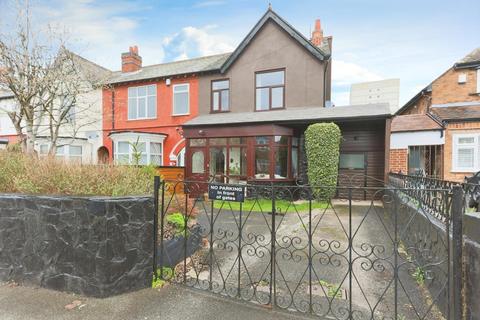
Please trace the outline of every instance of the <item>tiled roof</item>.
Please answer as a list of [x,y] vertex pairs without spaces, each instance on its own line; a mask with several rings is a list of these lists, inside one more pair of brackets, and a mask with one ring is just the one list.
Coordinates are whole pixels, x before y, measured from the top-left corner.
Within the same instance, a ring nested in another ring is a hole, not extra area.
[[429,116],[424,114],[416,114],[412,115],[401,115],[395,116],[392,120],[391,127],[391,131],[394,132],[416,131],[420,131],[435,130],[442,129],[442,127],[439,123],[434,120]]
[[111,76],[112,72],[109,70],[71,51],[67,50],[67,51],[71,56],[73,61],[77,66],[81,68],[81,72],[87,77],[87,79],[97,84],[102,84]]
[[228,53],[214,55],[179,61],[153,65],[143,67],[138,71],[123,73],[120,71],[114,72],[107,82],[107,83],[112,84],[125,82],[142,80],[158,78],[177,75],[203,72],[219,70],[230,55],[229,53]]
[[457,61],[457,64],[465,64],[469,63],[480,62],[480,47],[475,49],[463,58],[461,60]]
[[476,106],[469,106],[447,107],[436,107],[430,109],[432,113],[439,117],[442,121],[455,120],[467,120],[480,119],[480,103]]
[[317,47],[301,33],[298,31],[286,21],[270,8],[267,11],[242,41],[228,59],[226,60],[224,65],[222,65],[221,72],[224,73],[242,53],[255,37],[256,35],[269,20],[273,21],[303,47],[319,60],[323,60],[329,58],[331,54],[329,42],[327,37],[324,38],[321,45]]
[[264,123],[279,123],[286,122],[293,123],[297,122],[300,123],[330,120],[328,121],[339,120],[347,120],[375,118],[385,118],[391,116],[390,108],[388,103],[382,103],[380,104],[355,105],[326,108],[317,106],[315,107],[307,107],[301,108],[297,107],[275,111],[234,113],[234,112],[201,115],[185,123],[184,126],[222,125],[231,124]]

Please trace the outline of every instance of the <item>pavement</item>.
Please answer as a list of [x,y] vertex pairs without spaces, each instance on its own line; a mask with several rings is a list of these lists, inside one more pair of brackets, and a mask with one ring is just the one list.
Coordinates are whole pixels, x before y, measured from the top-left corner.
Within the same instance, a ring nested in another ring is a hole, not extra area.
[[154,289],[147,289],[104,299],[98,299],[44,289],[10,285],[0,282],[0,320],[61,320],[65,319],[100,320],[106,319],[125,320],[181,319],[186,320],[204,319],[213,320],[219,319],[240,320],[274,319],[279,320],[294,319],[307,319],[296,314],[272,310],[261,306],[215,295],[180,286],[170,285],[158,290]]

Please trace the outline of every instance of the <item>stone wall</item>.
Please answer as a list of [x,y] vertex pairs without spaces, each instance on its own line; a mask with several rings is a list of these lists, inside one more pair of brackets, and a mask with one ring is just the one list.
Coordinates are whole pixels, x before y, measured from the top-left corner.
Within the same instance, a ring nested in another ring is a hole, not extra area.
[[480,304],[478,303],[480,300],[480,213],[465,213],[463,224],[464,226],[464,253],[463,251],[464,260],[465,294],[464,294],[466,305],[466,319],[471,320],[480,320]]
[[150,286],[151,282],[153,251],[153,198],[147,197],[103,198],[14,195],[0,195],[0,281],[13,280],[20,283],[97,297],[104,297]]

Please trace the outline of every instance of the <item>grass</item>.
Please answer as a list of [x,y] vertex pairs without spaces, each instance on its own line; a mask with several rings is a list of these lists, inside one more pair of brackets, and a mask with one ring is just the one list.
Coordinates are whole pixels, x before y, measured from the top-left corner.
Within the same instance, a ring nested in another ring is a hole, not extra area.
[[[275,203],[276,212],[281,214],[283,213],[287,213],[304,212],[309,210],[309,205],[308,201],[296,203],[291,202],[293,201],[281,200],[276,200]],[[253,211],[256,212],[272,212],[272,201],[269,199],[265,199],[247,199],[243,202],[242,209],[245,212]],[[240,203],[238,202],[214,201],[214,208],[219,209],[238,211],[240,210]],[[312,209],[322,209],[326,208],[328,204],[325,202],[316,201],[312,201]]]
[[[171,268],[167,267],[163,267],[160,269],[159,267],[156,271],[156,275],[153,276],[152,283],[152,287],[153,289],[157,288],[161,288],[165,285],[167,281],[171,280],[174,276],[174,270]],[[162,273],[163,270],[163,275]]]
[[97,166],[93,165],[69,164],[61,161],[57,161],[53,158],[36,158],[16,152],[0,151],[0,193],[13,193],[57,195],[98,196],[127,196],[152,194],[153,178],[157,170],[153,167],[118,166],[108,165]]
[[340,287],[323,280],[320,280],[319,282],[323,287],[327,289],[327,296],[331,298],[342,298],[342,292]]

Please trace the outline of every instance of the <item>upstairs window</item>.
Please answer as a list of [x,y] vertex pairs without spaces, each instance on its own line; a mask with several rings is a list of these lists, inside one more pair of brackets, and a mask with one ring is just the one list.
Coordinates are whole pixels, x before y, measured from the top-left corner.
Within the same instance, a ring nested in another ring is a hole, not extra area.
[[257,111],[261,111],[275,109],[284,108],[285,80],[285,70],[278,70],[274,71],[257,72],[255,76],[256,78],[256,83],[255,106]]
[[128,120],[151,119],[156,118],[156,111],[157,107],[156,102],[156,85],[147,85],[149,86],[132,87],[128,88]]
[[229,111],[229,79],[225,80],[216,80],[212,81],[212,86],[211,90],[212,94],[212,112],[224,112]]
[[189,113],[189,84],[179,84],[173,86],[173,115],[188,115]]

